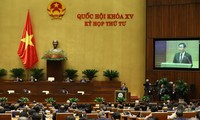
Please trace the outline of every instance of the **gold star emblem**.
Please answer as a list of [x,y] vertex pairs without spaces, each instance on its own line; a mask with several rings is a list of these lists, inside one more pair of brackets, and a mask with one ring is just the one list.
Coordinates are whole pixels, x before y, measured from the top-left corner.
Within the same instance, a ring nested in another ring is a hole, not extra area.
[[33,35],[28,35],[28,32],[26,30],[26,34],[25,38],[21,39],[22,42],[25,42],[25,47],[26,49],[28,45],[34,46],[32,42]]
[[54,6],[55,7],[57,8],[58,7],[58,3],[55,3]]

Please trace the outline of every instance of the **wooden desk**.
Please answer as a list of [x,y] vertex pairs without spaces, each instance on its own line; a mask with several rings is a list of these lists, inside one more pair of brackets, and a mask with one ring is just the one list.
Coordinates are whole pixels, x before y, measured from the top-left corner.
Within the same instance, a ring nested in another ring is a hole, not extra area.
[[[6,97],[8,98],[8,102],[15,102],[21,97],[28,97],[30,101],[36,100],[38,102],[44,102],[44,99],[49,97],[53,97],[57,102],[66,102],[67,99],[71,97],[75,97],[79,98],[80,102],[94,102],[95,98],[100,96],[105,98],[104,99],[108,102],[114,102],[114,92],[115,90],[120,88],[121,82],[117,81],[96,81],[88,83],[84,83],[74,82],[70,83],[62,82],[52,82],[44,81],[32,82],[28,81],[24,82],[18,82],[10,81],[2,82],[0,79],[0,97]],[[66,88],[70,94],[62,94],[62,92],[61,92],[63,88]],[[8,94],[7,90],[14,90],[16,94]],[[32,92],[29,94],[24,93],[24,89],[30,90]],[[83,91],[86,93],[83,95],[77,94],[77,91]],[[50,94],[46,95],[41,91],[49,91]]]
[[0,116],[0,120],[11,120],[12,116],[11,118],[11,114],[9,114],[1,113]]

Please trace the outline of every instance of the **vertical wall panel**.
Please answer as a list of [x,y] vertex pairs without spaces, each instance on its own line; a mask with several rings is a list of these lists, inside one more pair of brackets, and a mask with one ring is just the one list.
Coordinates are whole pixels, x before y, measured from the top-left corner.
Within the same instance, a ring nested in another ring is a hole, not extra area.
[[146,49],[147,47],[146,56],[146,78],[150,79],[151,82],[155,82],[155,81],[164,77],[167,77],[169,81],[171,81],[175,82],[180,79],[186,81],[190,87],[194,87],[195,85],[195,89],[190,89],[190,92],[192,92],[191,98],[196,98],[200,96],[200,71],[192,71],[170,70],[154,70],[153,65],[154,58],[153,57],[153,39],[156,38],[171,38],[196,37],[200,37],[200,11],[200,1],[196,0],[147,0],[147,30]]

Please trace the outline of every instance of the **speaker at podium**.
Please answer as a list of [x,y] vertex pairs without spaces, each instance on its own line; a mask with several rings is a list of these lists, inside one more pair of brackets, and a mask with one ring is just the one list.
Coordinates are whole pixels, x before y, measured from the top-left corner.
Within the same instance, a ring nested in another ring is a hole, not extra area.
[[117,98],[119,97],[123,97],[127,100],[128,100],[127,97],[127,93],[128,95],[127,91],[123,90],[115,90],[114,97],[115,100],[113,101],[117,102]]

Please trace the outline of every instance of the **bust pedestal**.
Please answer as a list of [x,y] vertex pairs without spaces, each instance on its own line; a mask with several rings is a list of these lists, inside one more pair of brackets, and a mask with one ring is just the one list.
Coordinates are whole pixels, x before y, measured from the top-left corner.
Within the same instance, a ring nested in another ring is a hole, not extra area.
[[64,67],[64,60],[47,60],[47,80],[49,76],[50,77],[54,77],[55,79],[55,81],[63,81],[64,77],[63,79]]

